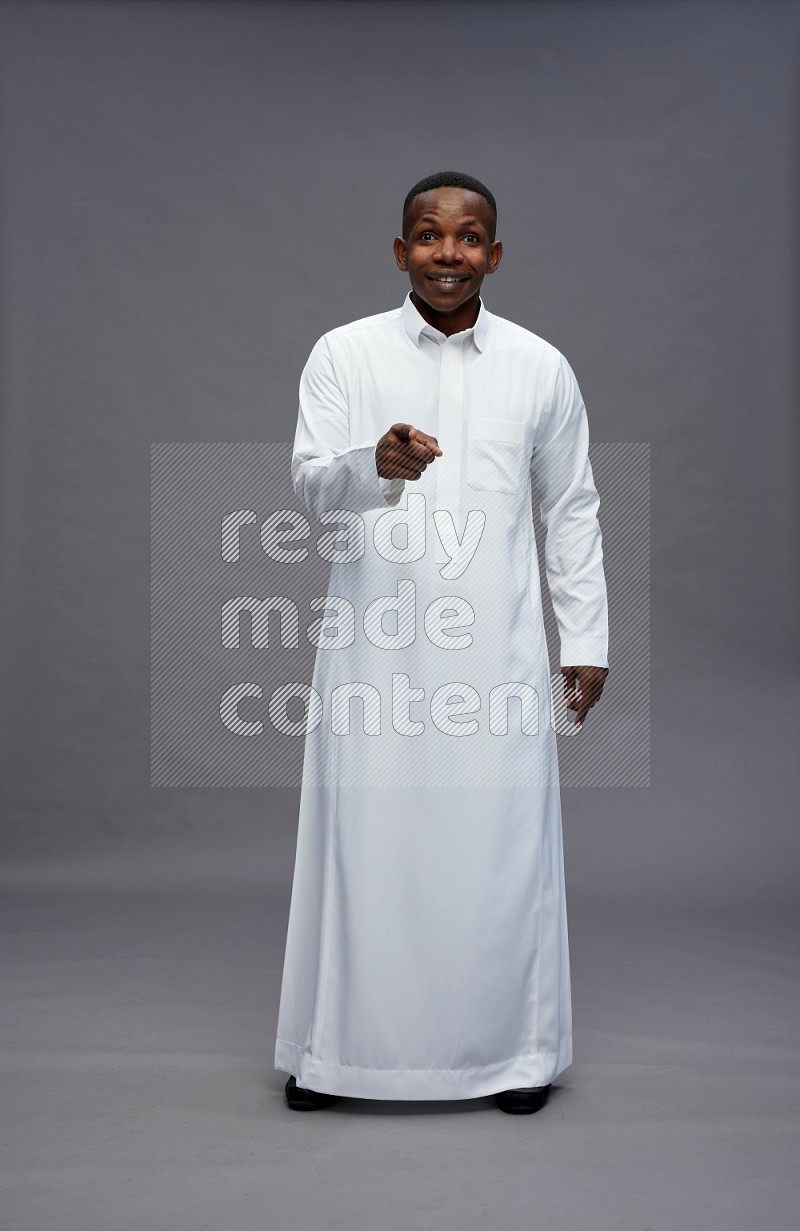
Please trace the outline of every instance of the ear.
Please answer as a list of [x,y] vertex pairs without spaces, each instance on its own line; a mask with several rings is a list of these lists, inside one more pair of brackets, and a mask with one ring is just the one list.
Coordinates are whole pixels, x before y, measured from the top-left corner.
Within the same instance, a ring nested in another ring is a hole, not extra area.
[[397,266],[402,271],[407,272],[407,247],[405,239],[401,237],[396,237],[393,242],[393,250]]
[[493,273],[497,268],[502,257],[503,247],[501,241],[496,241],[491,244],[489,258],[487,266],[487,273]]

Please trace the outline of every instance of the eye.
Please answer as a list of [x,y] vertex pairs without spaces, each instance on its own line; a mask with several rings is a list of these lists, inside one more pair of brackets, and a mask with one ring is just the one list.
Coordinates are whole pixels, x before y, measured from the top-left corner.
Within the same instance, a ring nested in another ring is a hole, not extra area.
[[476,243],[480,243],[480,238],[477,234],[473,233],[469,233],[463,237],[467,240],[471,240]]
[[433,238],[433,233],[430,231],[425,231],[419,234],[419,240],[423,240],[429,237]]

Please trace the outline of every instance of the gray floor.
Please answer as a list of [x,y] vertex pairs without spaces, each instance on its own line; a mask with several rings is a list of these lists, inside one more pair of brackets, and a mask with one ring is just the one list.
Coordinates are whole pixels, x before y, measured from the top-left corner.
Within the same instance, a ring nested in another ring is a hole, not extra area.
[[207,1229],[305,1231],[541,1226],[592,1231],[784,1231],[796,1225],[798,1047],[796,919],[778,909],[653,910],[591,901],[578,891],[569,899],[576,1062],[556,1081],[547,1107],[535,1117],[504,1116],[488,1098],[455,1103],[382,1103],[348,1099],[325,1111],[293,1114],[283,1102],[283,1076],[271,1068],[288,891],[279,877],[272,889],[252,882],[214,888],[208,880],[178,889],[166,877],[144,884],[14,886],[5,894],[4,1103],[7,1128],[2,1231],[190,1231]]

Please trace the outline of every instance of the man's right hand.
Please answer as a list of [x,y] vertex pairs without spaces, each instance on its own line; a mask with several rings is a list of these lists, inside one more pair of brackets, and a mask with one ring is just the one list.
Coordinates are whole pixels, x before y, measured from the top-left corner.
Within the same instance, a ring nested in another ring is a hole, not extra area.
[[435,438],[409,424],[395,423],[379,441],[376,447],[376,464],[379,476],[386,478],[403,478],[411,480],[418,480],[428,464],[443,453]]

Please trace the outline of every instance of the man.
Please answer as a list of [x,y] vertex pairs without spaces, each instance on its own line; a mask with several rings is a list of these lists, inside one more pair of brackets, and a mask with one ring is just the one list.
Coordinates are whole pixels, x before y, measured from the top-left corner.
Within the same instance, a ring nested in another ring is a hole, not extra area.
[[488,312],[479,296],[483,281],[501,262],[494,198],[485,185],[466,175],[446,171],[419,181],[408,194],[393,253],[412,286],[401,308],[333,329],[316,342],[302,376],[292,472],[295,490],[313,516],[341,528],[328,556],[333,562],[324,619],[317,622],[313,695],[320,703],[306,736],[297,848],[274,1064],[289,1074],[285,1097],[294,1110],[327,1106],[342,1095],[378,1099],[463,1099],[493,1094],[503,1111],[528,1114],[543,1106],[552,1081],[572,1060],[571,1003],[557,755],[531,508],[531,475],[536,480],[545,532],[546,572],[560,634],[563,684],[578,728],[600,696],[607,671],[607,603],[585,408],[572,368],[554,347],[527,330]]

